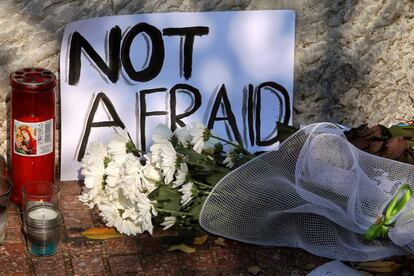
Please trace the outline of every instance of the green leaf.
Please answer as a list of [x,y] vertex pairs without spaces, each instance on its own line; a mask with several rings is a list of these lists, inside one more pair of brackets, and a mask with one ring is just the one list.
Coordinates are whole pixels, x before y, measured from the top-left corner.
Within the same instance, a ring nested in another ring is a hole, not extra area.
[[291,126],[283,124],[284,123],[277,122],[277,136],[279,141],[283,141],[285,140],[297,131],[298,131],[298,128]]
[[173,211],[177,211],[180,210],[181,206],[180,202],[181,200],[181,196],[178,190],[171,187],[171,185],[162,185],[157,188],[157,189],[150,193],[148,197],[152,200],[156,200],[157,202],[157,206],[160,208],[169,210]]
[[205,155],[197,152],[192,149],[187,148],[183,147],[179,147],[175,150],[177,150],[177,152],[182,154],[188,157],[188,160],[185,162],[189,165],[196,166],[207,169],[209,168],[213,168],[215,166],[215,162],[209,158]]
[[206,178],[207,183],[212,185],[216,185],[228,172],[224,173],[216,173],[211,175]]
[[374,224],[372,225],[371,225],[365,234],[364,238],[368,241],[372,241],[373,240],[382,234],[382,229],[383,225],[381,224]]
[[154,199],[158,196],[159,190],[162,186],[160,186],[158,187],[151,192],[152,193],[148,194],[148,198],[151,200],[156,200]]
[[175,150],[177,150],[177,152],[187,156],[191,158],[189,159],[192,161],[197,161],[207,159],[206,156],[193,150],[192,148],[179,147]]
[[202,204],[198,204],[194,206],[190,209],[189,213],[193,215],[195,216],[193,217],[196,221],[197,220],[199,219],[199,215],[202,207]]
[[178,190],[168,186],[164,185],[165,186],[160,186],[158,194],[159,195],[155,198],[158,200],[168,200],[177,196],[177,195],[180,197]]
[[167,201],[160,201],[159,204],[161,208],[172,211],[179,211],[181,207],[180,200],[180,198],[173,198]]
[[414,126],[392,126],[388,129],[394,138],[400,136],[412,139],[414,138]]
[[222,166],[216,166],[214,169],[215,171],[225,174],[229,173],[231,170],[226,167]]

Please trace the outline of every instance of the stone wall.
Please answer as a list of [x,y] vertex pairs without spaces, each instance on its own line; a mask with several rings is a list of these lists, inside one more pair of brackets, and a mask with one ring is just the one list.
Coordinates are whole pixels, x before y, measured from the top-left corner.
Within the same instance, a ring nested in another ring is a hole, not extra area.
[[207,0],[59,0],[0,0],[0,86],[0,154],[4,154],[6,143],[8,90],[9,92],[8,75],[13,70],[28,66],[42,66],[59,73],[59,47],[65,24],[72,21],[99,16],[159,12],[189,11],[239,10],[280,9],[292,9],[296,11],[295,79],[294,124],[303,124],[321,121],[328,121],[342,123],[348,125],[357,125],[364,122],[389,124],[400,118],[412,118],[414,114],[413,104],[414,98],[414,0],[390,0],[386,1],[370,0],[336,0]]

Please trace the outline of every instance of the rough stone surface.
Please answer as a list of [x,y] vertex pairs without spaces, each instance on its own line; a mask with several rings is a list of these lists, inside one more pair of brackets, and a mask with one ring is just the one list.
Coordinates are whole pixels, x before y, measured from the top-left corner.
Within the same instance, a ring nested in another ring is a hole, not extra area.
[[106,0],[92,0],[88,1],[74,0],[1,0],[0,5],[0,95],[0,154],[4,154],[6,147],[7,107],[5,102],[8,92],[8,72],[26,66],[43,66],[59,72],[58,62],[60,43],[65,24],[75,20],[100,16],[142,13],[184,11],[243,10],[274,9],[293,9],[297,13],[295,56],[294,124],[304,124],[321,121],[328,121],[356,125],[364,122],[390,124],[401,118],[409,119],[413,117],[414,86],[414,2],[409,0],[394,1],[318,0],[249,0],[205,0],[201,1],[183,0],[154,1]]

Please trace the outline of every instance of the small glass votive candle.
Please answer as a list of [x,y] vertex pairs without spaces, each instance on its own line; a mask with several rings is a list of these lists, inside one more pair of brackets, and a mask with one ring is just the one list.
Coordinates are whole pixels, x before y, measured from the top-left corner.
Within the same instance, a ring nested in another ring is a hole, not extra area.
[[27,248],[30,253],[39,256],[46,256],[54,254],[58,248],[60,237],[60,226],[63,220],[61,213],[59,209],[49,204],[46,205],[38,204],[32,207],[27,208],[24,214],[25,228],[27,239]]

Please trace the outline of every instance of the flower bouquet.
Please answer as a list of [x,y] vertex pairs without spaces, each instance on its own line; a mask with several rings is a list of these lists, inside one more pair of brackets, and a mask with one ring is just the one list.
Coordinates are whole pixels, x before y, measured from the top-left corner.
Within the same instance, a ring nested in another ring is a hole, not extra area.
[[99,214],[108,227],[114,227],[121,233],[128,235],[135,235],[146,231],[152,234],[154,226],[188,232],[198,235],[204,233],[198,222],[200,210],[205,200],[219,180],[233,169],[254,157],[240,145],[216,136],[201,124],[195,123],[190,126],[183,127],[173,132],[164,125],[158,125],[155,129],[152,139],[153,143],[148,153],[143,152],[136,148],[126,131],[116,127],[114,136],[107,144],[99,143],[91,144],[82,161],[82,168],[81,173],[84,178],[84,185],[80,200],[91,208],[96,207],[100,210]]

